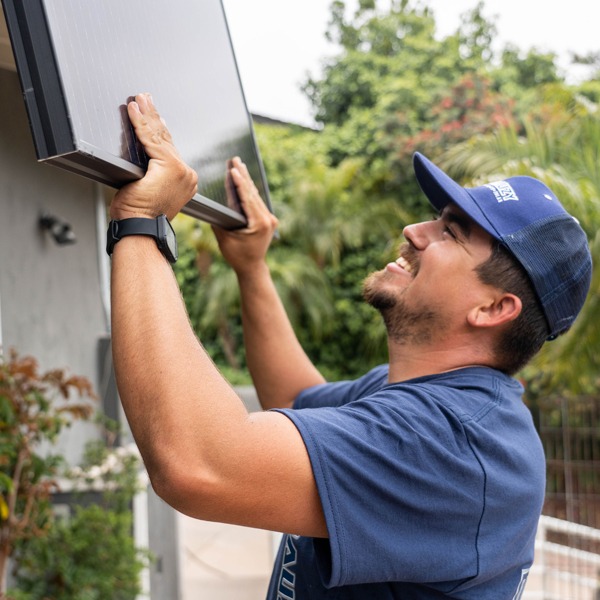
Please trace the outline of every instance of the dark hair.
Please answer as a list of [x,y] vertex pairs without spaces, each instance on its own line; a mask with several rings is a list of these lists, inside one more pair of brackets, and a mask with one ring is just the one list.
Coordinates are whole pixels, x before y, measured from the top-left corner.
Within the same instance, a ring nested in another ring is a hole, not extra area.
[[495,287],[519,297],[522,303],[522,309],[520,315],[506,327],[500,335],[496,345],[495,352],[498,363],[496,367],[500,370],[510,375],[514,374],[524,367],[534,355],[538,352],[549,335],[549,329],[547,321],[531,282],[525,270],[504,245],[498,242],[493,244],[491,256],[475,270],[481,282]]

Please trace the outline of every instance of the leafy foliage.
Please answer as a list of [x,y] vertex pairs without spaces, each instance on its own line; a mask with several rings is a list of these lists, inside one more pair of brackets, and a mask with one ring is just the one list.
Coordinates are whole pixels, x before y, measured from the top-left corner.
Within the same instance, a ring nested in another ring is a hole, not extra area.
[[64,478],[67,466],[62,455],[51,451],[59,435],[77,419],[89,419],[94,411],[92,386],[86,378],[69,375],[65,370],[57,369],[41,372],[34,358],[11,351],[8,356],[0,355],[0,568],[0,589],[4,589],[8,557],[13,557],[18,590],[9,590],[3,598],[15,600],[72,599],[134,599],[140,592],[139,573],[147,563],[147,555],[135,548],[131,533],[132,525],[131,501],[139,486],[139,456],[129,448],[110,449],[104,441],[89,442],[82,467],[72,470],[68,476],[72,484],[84,491],[99,490],[101,501],[77,506],[71,519],[61,520],[54,515],[51,496],[59,490],[59,477]]
[[138,556],[131,535],[131,516],[127,513],[106,510],[97,503],[86,507],[81,506],[75,507],[75,514],[65,521],[56,521],[47,537],[37,539],[28,544],[26,553],[20,559],[21,569],[18,583],[20,594],[11,596],[16,600],[22,597],[31,600],[50,598],[57,600],[102,600],[108,598],[119,600],[134,600],[140,592],[139,573],[143,565]]
[[[136,548],[132,534],[133,522],[131,507],[133,497],[141,488],[139,455],[135,446],[112,448],[102,440],[88,442],[82,466],[71,470],[69,476],[80,499],[73,507],[73,513],[67,518],[53,518],[45,536],[19,542],[17,549],[17,577],[18,591],[11,592],[11,599],[42,600],[48,598],[55,600],[98,600],[109,598],[119,600],[134,600],[141,592],[140,573],[148,564],[149,556],[147,552]],[[94,502],[89,501],[90,492],[95,492]]]
[[40,452],[41,442],[54,442],[64,428],[69,427],[74,419],[85,419],[91,415],[93,409],[91,403],[74,403],[69,401],[73,393],[83,398],[94,398],[91,385],[87,379],[77,376],[69,376],[64,370],[56,369],[41,373],[37,361],[31,357],[19,357],[15,351],[11,351],[8,357],[0,355],[0,590],[4,582],[7,561],[17,542],[46,535],[51,521],[49,498],[51,492],[57,488],[56,476],[63,460],[60,455]]
[[[362,278],[391,259],[404,225],[432,215],[414,178],[411,159],[414,151],[422,151],[464,184],[516,173],[531,173],[547,181],[579,218],[592,238],[597,235],[598,143],[594,102],[600,98],[597,55],[573,58],[589,67],[590,76],[578,86],[567,85],[557,67],[555,54],[508,45],[501,49],[491,45],[495,37],[494,19],[486,17],[483,2],[464,14],[456,32],[444,38],[436,34],[435,14],[422,2],[395,0],[383,3],[372,0],[360,0],[352,13],[344,0],[333,1],[328,38],[337,45],[337,52],[324,62],[321,78],[309,78],[303,87],[323,128],[319,131],[263,125],[256,127],[276,214],[280,217],[281,237],[270,249],[269,258],[277,284],[300,340],[320,368],[333,378],[352,376],[386,357],[385,334],[377,314],[361,302]],[[194,253],[182,265],[186,272],[184,292],[193,325],[217,362],[244,366],[236,283],[214,249],[201,249],[196,239]],[[577,380],[592,386],[598,372],[592,341],[597,327],[593,296],[580,320],[588,358],[579,363],[587,374],[578,376],[566,361],[567,337],[551,346],[563,368],[554,369],[571,386]],[[571,363],[580,350],[571,345]],[[211,234],[201,233],[204,245]]]

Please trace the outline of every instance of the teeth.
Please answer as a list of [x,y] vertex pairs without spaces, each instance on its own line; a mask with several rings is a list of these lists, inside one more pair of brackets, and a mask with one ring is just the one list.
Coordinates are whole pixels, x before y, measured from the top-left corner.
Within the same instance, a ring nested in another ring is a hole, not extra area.
[[412,267],[408,261],[402,257],[401,257],[396,260],[396,263],[409,273],[412,272]]

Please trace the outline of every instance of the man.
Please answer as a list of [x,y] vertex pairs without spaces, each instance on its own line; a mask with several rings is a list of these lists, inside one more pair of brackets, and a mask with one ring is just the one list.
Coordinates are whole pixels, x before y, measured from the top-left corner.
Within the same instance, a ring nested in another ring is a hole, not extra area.
[[415,173],[423,190],[440,215],[438,219],[406,227],[398,259],[367,279],[364,295],[383,315],[389,334],[389,366],[378,367],[357,381],[327,384],[299,346],[271,279],[264,257],[278,221],[266,208],[240,159],[235,159],[230,173],[248,218],[248,227],[235,232],[215,231],[224,256],[236,272],[240,287],[247,359],[261,403],[268,411],[250,414],[210,361],[190,327],[171,268],[154,240],[144,235],[115,236],[126,218],[154,219],[162,213],[172,219],[196,190],[196,174],[182,162],[149,96],[141,95],[127,108],[133,125],[151,160],[146,177],[119,190],[111,206],[112,300],[114,360],[119,390],[130,425],[157,493],[178,510],[194,517],[285,532],[267,598],[410,599],[450,598],[503,600],[520,598],[531,565],[536,528],[544,497],[544,455],[529,414],[521,400],[522,388],[510,375],[522,366],[546,340],[568,329],[582,306],[590,284],[591,262],[585,235],[547,187],[532,178],[515,178],[466,191],[421,155],[415,157]]

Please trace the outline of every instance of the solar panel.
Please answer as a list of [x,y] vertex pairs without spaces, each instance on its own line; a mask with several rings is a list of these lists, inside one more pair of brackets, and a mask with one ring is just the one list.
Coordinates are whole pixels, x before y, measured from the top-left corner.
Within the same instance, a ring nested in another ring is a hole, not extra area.
[[93,2],[77,0],[2,0],[38,159],[117,188],[142,176],[147,166],[147,157],[134,134],[126,113],[126,102],[139,92],[149,92],[170,130],[182,157],[199,175],[199,193],[184,207],[183,212],[227,228],[242,227],[246,221],[237,201],[232,203],[225,190],[227,161],[239,155],[246,163],[264,199],[269,206],[268,186],[246,104],[221,0],[97,0]]

